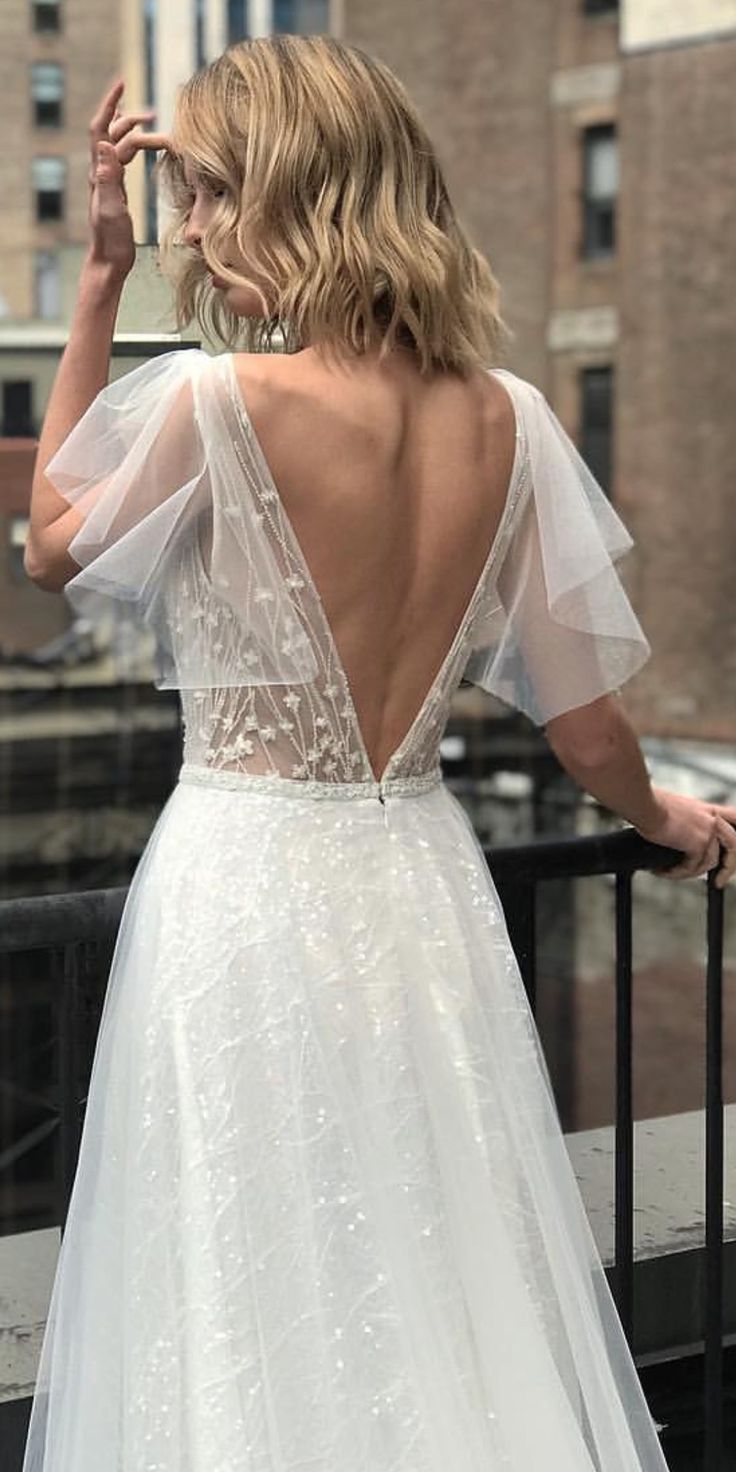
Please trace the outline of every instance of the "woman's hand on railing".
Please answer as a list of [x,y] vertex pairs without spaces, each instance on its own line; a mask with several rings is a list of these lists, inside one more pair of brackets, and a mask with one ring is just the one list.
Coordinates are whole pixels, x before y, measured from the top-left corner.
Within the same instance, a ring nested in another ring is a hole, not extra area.
[[654,824],[636,828],[644,838],[658,845],[679,850],[686,857],[672,868],[652,872],[670,879],[687,879],[707,875],[710,870],[717,867],[723,850],[723,856],[714,882],[718,888],[723,888],[736,873],[736,832],[732,825],[736,823],[736,807],[701,800],[653,787],[659,818]]

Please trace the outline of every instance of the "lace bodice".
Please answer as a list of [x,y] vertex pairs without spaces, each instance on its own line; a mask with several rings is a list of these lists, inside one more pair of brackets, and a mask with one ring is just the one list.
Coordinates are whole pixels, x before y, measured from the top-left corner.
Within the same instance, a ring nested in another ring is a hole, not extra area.
[[[502,522],[451,646],[412,725],[380,774],[372,772],[347,679],[318,593],[250,421],[243,415],[237,384],[231,372],[228,385],[232,422],[228,427],[244,484],[235,491],[251,497],[260,527],[274,555],[279,575],[292,594],[295,616],[290,638],[307,640],[315,659],[315,674],[309,681],[292,685],[287,683],[182,691],[185,760],[222,769],[326,783],[367,783],[419,777],[438,768],[440,741],[469,650],[474,625],[494,563],[511,528],[524,491],[528,489],[528,471],[519,428],[512,477]],[[182,561],[179,577],[173,582],[173,616],[176,639],[188,644],[193,637],[225,642],[233,636],[232,610],[218,595],[205,564],[198,535],[193,537]],[[268,603],[272,590],[256,585],[251,589],[254,601]],[[245,666],[257,656],[245,645],[238,653]]]
[[105,613],[134,615],[153,637],[157,665],[156,686],[180,690],[186,764],[259,779],[365,791],[379,785],[424,783],[439,770],[439,747],[455,689],[464,676],[540,723],[617,688],[645,662],[650,650],[613,564],[633,544],[628,532],[539,390],[507,369],[492,369],[512,397],[516,418],[515,454],[504,510],[472,595],[420,708],[381,773],[372,770],[349,685],[320,597],[242,399],[232,357],[190,349],[161,355],[102,389],[45,469],[43,474],[84,516],[67,550],[81,567],[64,589],[72,608],[97,624]]

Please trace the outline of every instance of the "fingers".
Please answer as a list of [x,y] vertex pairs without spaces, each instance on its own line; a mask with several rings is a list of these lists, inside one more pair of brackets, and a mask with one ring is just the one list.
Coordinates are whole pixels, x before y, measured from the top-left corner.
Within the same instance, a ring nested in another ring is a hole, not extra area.
[[99,144],[109,142],[115,146],[120,163],[124,166],[131,162],[140,148],[158,149],[170,146],[169,136],[159,133],[144,133],[135,125],[151,122],[155,117],[155,110],[150,108],[135,112],[119,114],[117,109],[124,90],[125,83],[120,79],[106,93],[89,126],[91,166],[89,181],[92,188],[96,180],[99,159],[98,154]]
[[718,826],[719,820],[716,814],[711,811],[702,815],[708,819],[708,830],[706,838],[699,852],[691,853],[670,869],[654,871],[674,880],[684,880],[694,878],[706,873],[717,864],[719,856]]
[[99,208],[103,214],[118,213],[121,207],[128,208],[123,177],[123,167],[117,156],[114,145],[101,141],[98,145],[98,159],[94,175],[91,182],[96,192]]
[[712,804],[711,806],[718,816],[730,824],[736,824],[736,807],[723,804]]
[[90,187],[94,188],[106,183],[113,181],[121,185],[123,180],[123,167],[117,155],[114,145],[105,140],[100,140],[97,145],[92,167],[89,176]]
[[714,881],[716,887],[723,888],[736,873],[736,832],[729,822],[719,816],[719,822],[720,842],[723,850],[721,863]]
[[92,169],[95,170],[97,161],[97,146],[101,140],[107,140],[109,127],[113,120],[118,102],[124,90],[124,82],[120,79],[109,90],[103,98],[89,125],[89,135]]
[[118,79],[103,97],[97,111],[90,122],[90,132],[96,131],[99,137],[106,133],[114,116],[117,104],[124,90],[125,83],[122,79]]
[[720,811],[713,811],[713,827],[709,838],[699,856],[692,856],[669,869],[652,871],[657,875],[676,880],[684,880],[706,876],[713,868],[718,870],[714,883],[722,889],[736,873],[736,832],[730,822],[721,815]]
[[128,113],[113,117],[108,130],[108,136],[112,142],[117,143],[121,137],[131,130],[136,123],[141,123],[152,120],[155,116],[155,109],[148,109],[138,113]]
[[139,150],[156,150],[168,147],[170,142],[168,135],[161,133],[145,133],[139,130],[131,129],[114,145],[118,158],[123,165],[129,164]]
[[[690,852],[671,868],[652,870],[655,875],[675,880],[683,880],[707,876],[711,871],[716,870],[713,883],[719,888],[724,888],[736,872],[736,807],[728,804],[707,803],[694,799],[682,799],[693,811],[693,817],[697,816],[700,820],[700,853],[693,852],[690,844]],[[693,844],[699,840],[693,836]],[[678,847],[676,840],[671,846]]]

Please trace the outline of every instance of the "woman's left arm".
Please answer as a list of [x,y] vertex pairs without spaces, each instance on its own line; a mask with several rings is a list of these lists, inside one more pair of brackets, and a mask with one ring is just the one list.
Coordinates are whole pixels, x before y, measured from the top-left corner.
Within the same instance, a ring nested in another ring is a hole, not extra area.
[[117,115],[116,109],[125,85],[119,80],[104,97],[89,127],[91,158],[89,181],[89,245],[81,273],[69,337],[56,372],[37,449],[31,496],[30,523],[24,557],[24,569],[32,581],[49,590],[59,590],[79,568],[66,549],[83,520],[78,510],[70,505],[44,476],[44,468],[108,381],[112,342],[119,303],[125,281],[135,261],[135,246],[124,181],[124,169],[140,149],[167,147],[168,139],[163,135],[142,132],[134,126],[153,117],[153,112]]

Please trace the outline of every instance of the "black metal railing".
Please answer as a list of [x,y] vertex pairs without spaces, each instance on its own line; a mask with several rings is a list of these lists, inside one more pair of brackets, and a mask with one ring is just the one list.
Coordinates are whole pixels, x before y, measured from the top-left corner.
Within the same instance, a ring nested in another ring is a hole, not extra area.
[[[545,840],[495,850],[485,854],[502,902],[510,936],[532,1008],[536,1012],[536,905],[538,885],[548,880],[615,875],[616,1066],[614,1256],[611,1286],[628,1343],[633,1342],[634,1242],[634,1137],[632,1087],[632,877],[637,870],[661,870],[677,862],[678,853],[647,842],[631,829],[605,835],[573,839]],[[704,1364],[703,1369],[703,1472],[722,1472],[724,1452],[723,1200],[724,1196],[723,1123],[723,973],[724,891],[715,886],[713,871],[708,877],[705,922],[706,943],[705,1244]]]
[[[536,911],[539,886],[550,880],[615,875],[616,1005],[615,1233],[612,1287],[625,1333],[633,1348],[634,1256],[634,1140],[632,1094],[632,877],[637,870],[663,869],[680,855],[644,841],[632,829],[600,836],[539,841],[486,851],[486,859],[498,890],[532,1010],[536,1013]],[[0,901],[0,957],[36,951],[52,958],[51,987],[55,1003],[59,1062],[58,1085],[50,1106],[61,1137],[55,1211],[63,1232],[81,1139],[82,1113],[101,1001],[128,888],[114,889]],[[724,894],[709,875],[705,921],[707,956],[705,971],[706,1007],[706,1258],[703,1357],[702,1472],[720,1472],[724,1465],[723,1093],[722,1076],[723,946]]]

